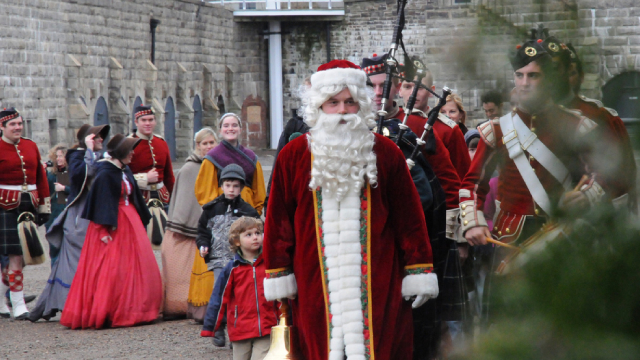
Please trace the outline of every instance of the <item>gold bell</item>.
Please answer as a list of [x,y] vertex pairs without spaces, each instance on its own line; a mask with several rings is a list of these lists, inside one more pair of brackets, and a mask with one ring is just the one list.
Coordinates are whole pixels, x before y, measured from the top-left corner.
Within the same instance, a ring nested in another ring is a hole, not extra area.
[[290,326],[289,311],[289,306],[287,302],[281,302],[281,305],[279,309],[279,321],[278,325],[271,328],[271,343],[269,351],[264,359],[265,360],[298,360],[302,359],[293,342],[293,335],[296,329]]

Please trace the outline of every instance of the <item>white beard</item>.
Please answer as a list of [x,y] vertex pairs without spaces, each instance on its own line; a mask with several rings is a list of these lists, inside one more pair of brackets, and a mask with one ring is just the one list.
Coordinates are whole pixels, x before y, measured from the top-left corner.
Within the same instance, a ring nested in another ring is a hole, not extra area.
[[[327,114],[320,112],[319,118],[309,132],[308,138],[313,159],[311,174],[310,189],[314,190],[320,186],[323,190],[323,194],[339,201],[343,199],[350,190],[360,190],[365,183],[365,175],[372,187],[377,184],[376,154],[372,151],[375,137],[360,114]],[[342,119],[345,123],[341,124]]]

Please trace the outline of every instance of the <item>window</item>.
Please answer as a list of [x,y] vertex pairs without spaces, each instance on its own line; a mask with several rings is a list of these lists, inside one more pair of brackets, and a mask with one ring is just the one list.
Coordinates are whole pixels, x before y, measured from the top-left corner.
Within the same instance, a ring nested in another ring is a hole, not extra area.
[[50,146],[54,146],[58,144],[57,123],[57,119],[49,119],[49,132]]

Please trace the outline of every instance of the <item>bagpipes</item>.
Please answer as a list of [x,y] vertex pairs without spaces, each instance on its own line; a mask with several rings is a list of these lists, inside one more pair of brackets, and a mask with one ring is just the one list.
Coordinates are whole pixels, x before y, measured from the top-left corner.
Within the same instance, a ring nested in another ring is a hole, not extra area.
[[[405,116],[400,125],[400,129],[396,139],[396,144],[399,145],[408,129],[407,122],[408,118],[413,111],[418,91],[421,88],[426,90],[435,96],[438,100],[438,104],[430,110],[422,135],[416,139],[416,144],[412,152],[411,156],[407,159],[407,163],[410,169],[415,165],[415,160],[418,155],[419,151],[427,145],[427,140],[432,132],[433,125],[437,119],[441,109],[446,103],[446,99],[452,93],[446,85],[443,89],[443,94],[439,95],[426,86],[422,84],[422,79],[425,77],[427,69],[423,62],[418,57],[414,56],[410,58],[404,46],[402,39],[402,33],[405,23],[404,10],[407,4],[407,0],[398,0],[397,18],[394,27],[392,42],[388,54],[385,55],[386,69],[386,77],[383,86],[383,91],[380,109],[377,112],[378,117],[377,132],[382,135],[383,127],[383,123],[387,114],[385,110],[394,77],[404,81],[413,82],[414,86],[412,93],[405,105]],[[400,64],[396,59],[399,44],[403,51],[405,63],[404,70],[405,76],[401,76],[399,68]],[[432,148],[435,150],[435,140],[432,140],[433,144]]]

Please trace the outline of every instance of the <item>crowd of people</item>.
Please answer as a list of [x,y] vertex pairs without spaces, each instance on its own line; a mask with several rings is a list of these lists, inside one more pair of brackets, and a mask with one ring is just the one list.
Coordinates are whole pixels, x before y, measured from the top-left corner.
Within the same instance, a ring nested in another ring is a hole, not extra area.
[[[109,125],[83,125],[77,132],[77,145],[52,147],[49,173],[45,172],[36,143],[21,136],[22,118],[15,108],[0,111],[0,167],[0,254],[3,260],[0,293],[9,292],[10,306],[0,301],[0,317],[47,321],[62,312],[60,324],[73,329],[123,327],[188,317],[203,325],[201,336],[212,337],[216,346],[226,346],[225,326],[236,359],[263,359],[268,352],[271,327],[277,325],[277,302],[289,301],[299,349],[304,359],[363,359],[375,356],[382,359],[440,359],[465,348],[476,331],[475,318],[483,330],[491,323],[490,287],[509,280],[494,273],[508,263],[512,255],[504,245],[520,246],[558,213],[575,213],[602,206],[635,210],[635,163],[624,125],[614,111],[578,94],[583,74],[576,50],[540,28],[510,54],[515,86],[505,109],[502,93],[493,90],[481,97],[486,118],[475,127],[468,119],[461,97],[451,93],[437,114],[429,105],[434,78],[429,70],[417,81],[393,79],[387,99],[383,99],[388,55],[364,58],[359,66],[343,59],[321,65],[300,90],[302,109],[284,128],[267,191],[260,161],[254,152],[241,145],[242,119],[232,112],[221,116],[217,131],[206,127],[195,134],[195,149],[175,178],[169,149],[164,139],[154,133],[156,118],[150,106],[141,105],[133,110],[137,131],[131,135],[111,134]],[[23,264],[40,264],[46,256],[42,240],[32,228],[45,224],[52,272],[34,308],[29,312],[23,292]],[[152,249],[162,249],[162,272],[159,268]],[[378,130],[375,115],[385,115]]]

